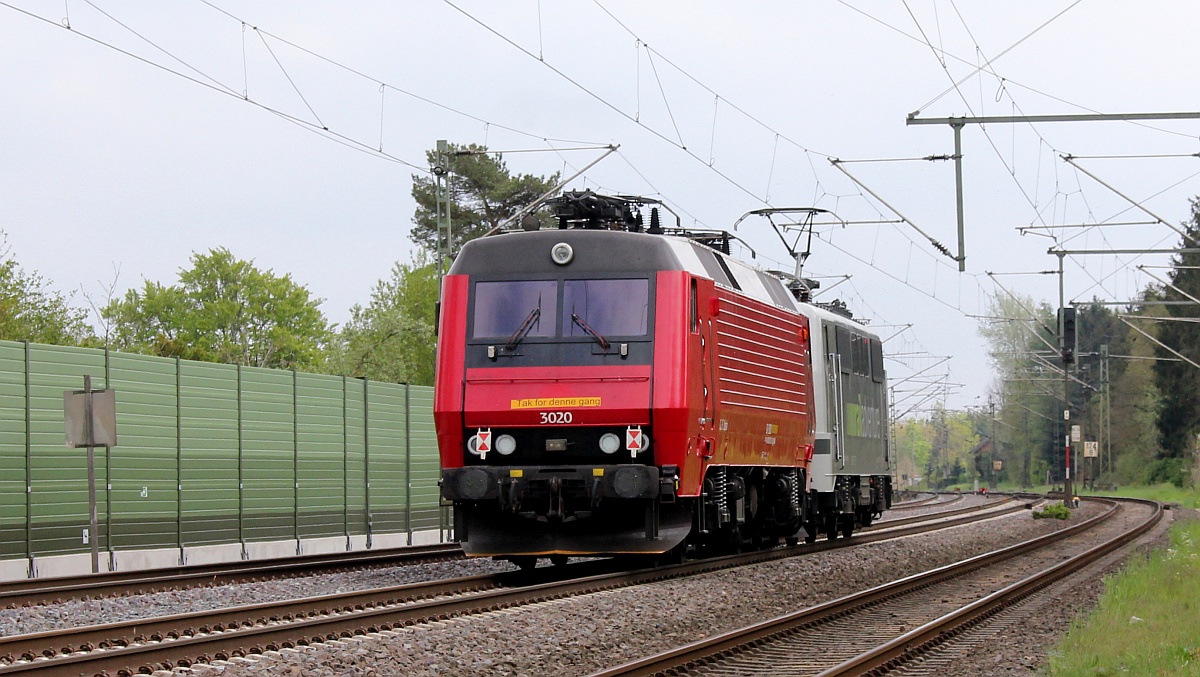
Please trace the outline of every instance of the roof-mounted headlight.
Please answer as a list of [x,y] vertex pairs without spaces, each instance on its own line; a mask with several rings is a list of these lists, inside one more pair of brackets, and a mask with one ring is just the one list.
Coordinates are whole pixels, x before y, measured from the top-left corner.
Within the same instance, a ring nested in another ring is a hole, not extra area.
[[551,257],[554,262],[559,265],[567,265],[573,258],[573,249],[568,243],[558,243],[553,246],[551,252]]

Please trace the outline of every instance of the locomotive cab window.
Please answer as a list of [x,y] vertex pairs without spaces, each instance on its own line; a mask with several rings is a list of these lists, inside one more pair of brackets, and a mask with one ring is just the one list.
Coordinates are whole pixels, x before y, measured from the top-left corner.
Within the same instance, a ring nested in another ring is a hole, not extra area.
[[596,333],[607,336],[645,336],[648,331],[649,282],[646,278],[629,279],[607,279],[565,280],[563,287],[562,337],[584,337]]
[[472,338],[506,338],[525,328],[527,337],[554,337],[556,332],[558,284],[555,280],[537,281],[498,281],[476,282],[475,291]]

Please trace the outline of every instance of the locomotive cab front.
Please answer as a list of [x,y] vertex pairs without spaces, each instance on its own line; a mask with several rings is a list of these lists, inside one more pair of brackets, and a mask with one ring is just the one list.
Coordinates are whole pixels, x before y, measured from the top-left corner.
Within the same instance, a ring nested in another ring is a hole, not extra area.
[[443,283],[435,403],[442,472],[442,497],[454,502],[456,534],[468,555],[522,557],[664,552],[680,544],[691,528],[691,514],[674,503],[678,467],[656,450],[652,409],[654,368],[661,270],[670,266],[657,249],[645,246],[648,235],[590,230],[550,230],[479,239],[466,244]]

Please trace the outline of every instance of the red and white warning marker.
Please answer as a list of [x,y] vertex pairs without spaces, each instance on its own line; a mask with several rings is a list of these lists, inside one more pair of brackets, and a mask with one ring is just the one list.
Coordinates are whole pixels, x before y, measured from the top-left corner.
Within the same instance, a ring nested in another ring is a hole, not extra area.
[[632,457],[636,458],[637,454],[645,448],[645,438],[640,426],[631,426],[627,428],[626,439],[626,447],[630,452]]
[[481,459],[485,459],[487,454],[492,450],[492,434],[490,429],[479,429],[476,436],[477,440],[476,449]]

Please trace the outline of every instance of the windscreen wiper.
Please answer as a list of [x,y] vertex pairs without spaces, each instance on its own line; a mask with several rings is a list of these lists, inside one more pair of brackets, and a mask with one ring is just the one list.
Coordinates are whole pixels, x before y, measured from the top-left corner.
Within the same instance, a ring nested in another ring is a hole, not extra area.
[[572,311],[571,317],[573,322],[577,325],[584,331],[598,341],[602,349],[606,352],[609,350],[609,345],[606,339],[598,332],[592,328],[581,318]]
[[532,309],[518,329],[511,335],[505,345],[505,350],[509,352],[513,351],[538,323],[541,312],[540,306],[541,302],[540,297],[538,306]]

